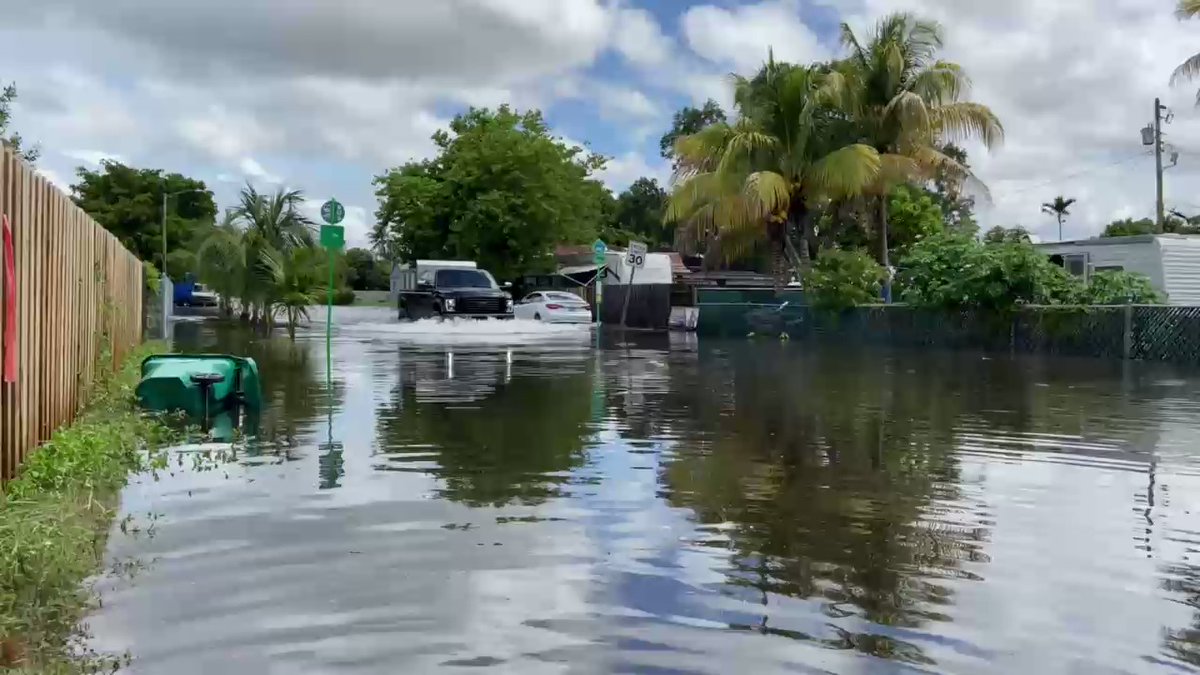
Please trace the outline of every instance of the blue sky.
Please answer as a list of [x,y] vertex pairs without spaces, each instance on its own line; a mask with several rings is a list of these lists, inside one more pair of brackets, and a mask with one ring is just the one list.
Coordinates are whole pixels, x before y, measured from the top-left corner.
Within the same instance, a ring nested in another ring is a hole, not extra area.
[[470,104],[542,108],[556,133],[612,158],[602,178],[616,191],[643,174],[669,182],[669,170],[658,154],[658,140],[676,109],[712,97],[729,104],[729,72],[751,73],[772,47],[778,58],[803,62],[836,57],[839,22],[863,31],[886,12],[906,10],[940,21],[948,32],[945,56],[964,65],[976,83],[971,97],[996,109],[1007,129],[1006,144],[991,155],[970,146],[972,164],[991,192],[978,208],[984,224],[1023,225],[1048,237],[1058,228],[1038,207],[1059,193],[1079,200],[1066,228],[1069,238],[1093,234],[1114,217],[1150,215],[1153,205],[1153,164],[1136,138],[1155,96],[1162,96],[1178,113],[1167,138],[1181,153],[1180,165],[1168,172],[1168,205],[1200,214],[1190,186],[1200,175],[1200,130],[1189,87],[1167,86],[1174,65],[1200,48],[1200,23],[1181,23],[1172,16],[1170,0],[1009,0],[756,0],[222,0],[157,2],[150,0],[0,0],[0,80],[18,82],[14,127],[44,149],[40,169],[62,186],[70,183],[76,166],[93,166],[102,156],[205,179],[225,207],[247,180],[266,190],[280,184],[303,189],[314,203],[335,195],[347,205],[350,243],[363,244],[375,207],[371,178],[391,166],[432,153],[429,135]]

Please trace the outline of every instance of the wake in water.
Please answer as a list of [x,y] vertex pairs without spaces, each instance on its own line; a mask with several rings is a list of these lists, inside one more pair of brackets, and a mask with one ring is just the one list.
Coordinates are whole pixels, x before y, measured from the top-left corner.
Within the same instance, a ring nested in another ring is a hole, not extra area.
[[591,337],[591,325],[559,325],[527,320],[447,320],[427,319],[414,322],[358,322],[339,325],[335,318],[335,332],[345,335],[360,335],[367,334],[413,344],[462,344],[517,345],[553,341],[585,341]]

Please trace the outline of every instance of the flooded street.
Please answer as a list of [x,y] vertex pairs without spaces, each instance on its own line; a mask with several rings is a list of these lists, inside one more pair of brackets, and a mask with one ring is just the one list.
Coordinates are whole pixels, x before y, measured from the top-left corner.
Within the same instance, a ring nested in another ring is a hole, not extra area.
[[326,388],[324,326],[317,324],[291,345],[283,330],[267,341],[236,327],[192,321],[176,325],[177,348],[251,355],[260,365],[266,405],[259,434],[225,461],[204,463],[179,453],[168,472],[137,477],[124,492],[122,507],[143,532],[113,532],[110,559],[145,563],[133,577],[102,580],[103,606],[90,620],[97,650],[132,653],[130,672],[182,674],[504,672],[522,673],[1187,672],[1200,665],[1200,375],[1158,365],[907,351],[829,351],[776,340],[699,341],[693,336],[606,338],[600,349],[590,328],[511,324],[400,325],[388,309],[349,308],[334,314],[332,398]]

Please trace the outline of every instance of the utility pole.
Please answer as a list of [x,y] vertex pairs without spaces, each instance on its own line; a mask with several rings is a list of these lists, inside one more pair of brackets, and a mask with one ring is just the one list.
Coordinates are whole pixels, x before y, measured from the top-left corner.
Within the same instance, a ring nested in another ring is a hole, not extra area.
[[1164,204],[1163,167],[1162,154],[1163,148],[1161,127],[1162,123],[1162,113],[1165,108],[1161,104],[1160,99],[1156,98],[1154,102],[1154,143],[1156,174],[1156,231],[1161,234],[1164,230]]

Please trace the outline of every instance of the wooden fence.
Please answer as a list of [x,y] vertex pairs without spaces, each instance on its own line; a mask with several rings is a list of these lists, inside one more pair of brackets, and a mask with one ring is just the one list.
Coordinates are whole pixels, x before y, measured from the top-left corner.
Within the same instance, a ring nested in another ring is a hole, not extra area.
[[[16,351],[16,381],[0,381],[0,479],[11,479],[27,455],[58,428],[72,420],[89,395],[98,374],[111,370],[140,342],[142,309],[142,263],[67,197],[7,149],[0,149],[0,213],[8,218],[13,243],[15,286],[4,288],[6,274],[0,274],[0,310],[10,296],[15,303],[15,345],[0,338],[0,365],[9,355],[6,350]],[[0,311],[0,336],[7,335],[7,311]],[[0,272],[6,264],[0,251]]]

